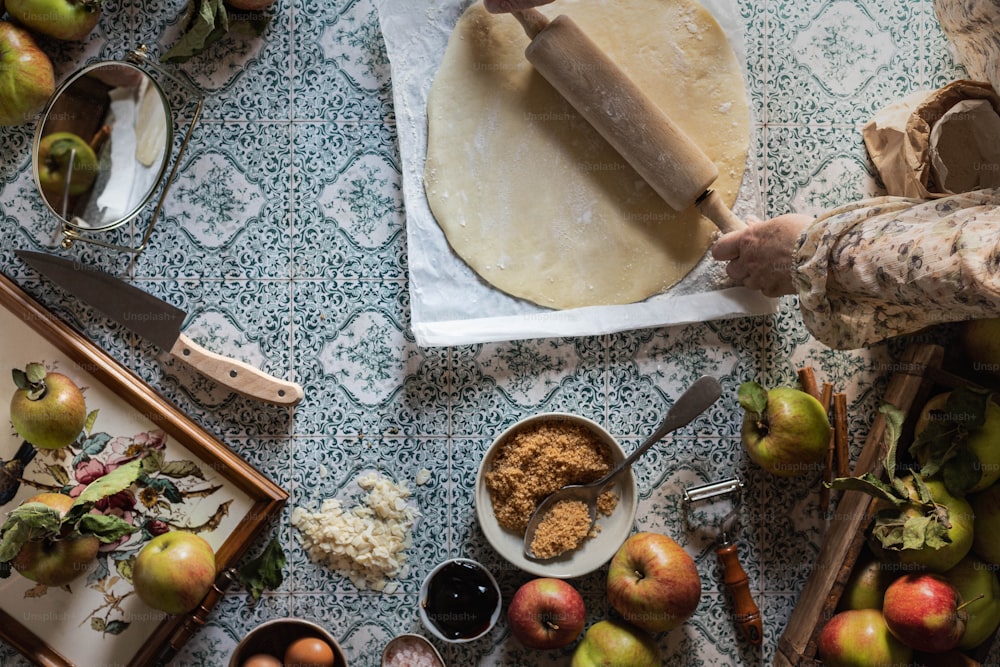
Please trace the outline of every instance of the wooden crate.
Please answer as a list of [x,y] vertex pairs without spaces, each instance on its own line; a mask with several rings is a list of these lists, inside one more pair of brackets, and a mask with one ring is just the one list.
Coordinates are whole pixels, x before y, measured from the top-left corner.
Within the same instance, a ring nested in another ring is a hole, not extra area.
[[[816,565],[808,578],[790,618],[779,640],[773,663],[776,667],[819,667],[823,663],[816,657],[818,635],[826,621],[833,616],[843,590],[865,542],[865,530],[873,515],[874,499],[861,491],[843,491],[832,517],[821,546]],[[944,349],[936,345],[913,345],[905,351],[892,376],[883,400],[910,414],[913,408],[922,406],[933,390],[957,387],[961,384],[970,385],[961,378],[943,370]],[[852,474],[856,476],[868,471],[881,477],[884,471],[886,421],[880,413],[874,420]],[[900,442],[909,442],[912,432],[912,419],[907,418],[910,434],[904,429]]]

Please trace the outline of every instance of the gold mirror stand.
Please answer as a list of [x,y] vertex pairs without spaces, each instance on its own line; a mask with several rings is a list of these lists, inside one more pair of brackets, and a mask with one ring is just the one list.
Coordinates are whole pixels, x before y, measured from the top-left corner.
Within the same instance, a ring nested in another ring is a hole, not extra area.
[[167,195],[178,170],[179,166],[202,110],[204,102],[203,94],[192,82],[161,67],[148,57],[146,45],[142,45],[128,54],[127,60],[140,68],[147,67],[177,84],[194,96],[196,102],[194,112],[170,170],[162,184],[162,189],[154,210],[139,244],[135,246],[118,245],[80,232],[80,228],[63,222],[61,246],[65,249],[72,247],[76,242],[85,242],[120,251],[133,253],[139,255],[147,246],[157,220],[162,210]]

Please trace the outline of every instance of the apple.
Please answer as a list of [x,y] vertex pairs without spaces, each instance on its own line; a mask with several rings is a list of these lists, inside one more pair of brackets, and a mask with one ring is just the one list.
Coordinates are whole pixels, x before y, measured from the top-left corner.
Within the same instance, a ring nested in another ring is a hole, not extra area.
[[958,589],[941,575],[921,572],[905,574],[892,583],[886,591],[882,609],[882,614],[891,633],[904,643],[916,650],[937,653],[956,648],[965,631],[967,615],[962,606],[962,599]]
[[817,651],[824,667],[897,667],[909,664],[913,650],[890,633],[881,611],[869,608],[842,611],[837,613],[825,623],[818,638]]
[[607,619],[596,622],[588,629],[572,656],[570,667],[606,667],[612,665],[624,667],[661,667],[662,664],[657,644],[648,633],[630,624],[617,619]]
[[[12,567],[28,579],[47,586],[63,586],[74,580],[88,570],[95,560],[100,546],[98,538],[92,535],[80,536],[61,535],[57,537],[29,541],[24,544],[11,562]],[[46,505],[58,511],[60,516],[64,515],[74,503],[74,498],[60,493],[41,493],[28,499],[24,503],[37,502]]]
[[[934,513],[947,510],[947,542],[936,548],[926,545],[920,548],[901,548],[897,549],[883,548],[873,535],[869,535],[868,545],[879,559],[886,561],[924,568],[933,572],[942,573],[954,566],[971,551],[973,541],[975,520],[973,508],[965,498],[952,496],[940,479],[930,479],[923,481],[934,500]],[[927,515],[923,506],[911,505],[898,510],[900,519],[923,523]],[[919,501],[912,474],[898,479],[901,487],[915,503]],[[880,503],[879,515],[885,510],[885,504]]]
[[973,553],[988,563],[995,565],[1000,565],[1000,540],[996,539],[1000,531],[1000,483],[996,483],[987,489],[969,496],[970,505],[975,515],[975,521],[973,531]]
[[[78,196],[90,189],[97,177],[99,166],[97,157],[88,143],[77,135],[70,132],[55,132],[45,135],[39,142],[36,170],[40,187],[50,202],[60,203],[69,183],[69,196]],[[72,174],[69,173],[71,155],[75,151]]]
[[887,564],[875,558],[870,551],[866,550],[858,559],[846,583],[838,603],[838,610],[873,608],[881,609],[885,592],[888,586],[900,575]]
[[965,356],[974,370],[991,374],[1000,378],[1000,318],[987,318],[964,321],[959,332],[959,340]]
[[32,36],[27,30],[7,21],[0,21],[0,125],[6,126],[27,124],[35,120],[54,93],[55,87],[54,71],[50,58],[40,49]]
[[59,40],[70,41],[78,41],[84,39],[95,27],[100,19],[103,0],[5,0],[7,12],[19,23],[33,31]]
[[543,577],[531,580],[519,587],[510,602],[508,610],[508,621],[512,634],[528,648],[545,649],[561,648],[572,643],[583,633],[586,623],[585,603],[581,595],[570,583],[560,579]]
[[957,645],[958,649],[972,649],[982,644],[991,637],[1000,623],[1000,580],[990,565],[970,554],[943,575],[958,591],[964,602],[963,610],[967,615],[965,632]]
[[692,557],[675,541],[667,535],[650,532],[640,532],[630,536],[617,551],[610,562],[607,577],[607,598],[610,605],[626,620],[644,630],[654,633],[671,630],[685,622],[696,611],[701,595],[701,582],[697,567]]
[[779,387],[767,390],[755,382],[746,382],[738,389],[738,401],[745,411],[741,428],[741,440],[751,460],[772,474],[789,477],[821,471],[828,450],[832,431],[827,412],[818,400],[810,394],[792,387]]
[[10,401],[10,420],[15,430],[21,438],[40,448],[47,449],[56,449],[64,447],[76,441],[86,424],[87,410],[82,392],[72,379],[61,373],[47,371],[42,364],[32,363],[26,366],[25,370],[15,369],[12,374],[17,387]]
[[151,607],[172,614],[181,614],[193,610],[202,600],[212,587],[216,577],[216,565],[214,551],[208,542],[195,533],[181,530],[173,530],[155,537],[146,544],[136,557],[132,573],[134,590],[141,600]]
[[[967,473],[978,476],[978,481],[964,490],[969,493],[978,492],[990,486],[1000,478],[1000,405],[991,400],[987,405],[985,422],[978,428],[970,432],[964,444],[974,459],[969,461]],[[936,394],[925,403],[914,425],[914,436],[919,436],[934,419],[944,418],[946,404],[952,392]],[[917,463],[924,464],[927,458],[927,452],[922,450],[917,453]]]

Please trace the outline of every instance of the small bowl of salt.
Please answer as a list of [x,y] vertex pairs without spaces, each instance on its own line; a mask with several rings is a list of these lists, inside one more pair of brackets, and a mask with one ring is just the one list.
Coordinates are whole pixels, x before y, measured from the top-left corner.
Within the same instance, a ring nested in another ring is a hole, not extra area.
[[446,667],[443,659],[432,643],[420,634],[402,634],[392,639],[386,646],[382,654],[381,667]]

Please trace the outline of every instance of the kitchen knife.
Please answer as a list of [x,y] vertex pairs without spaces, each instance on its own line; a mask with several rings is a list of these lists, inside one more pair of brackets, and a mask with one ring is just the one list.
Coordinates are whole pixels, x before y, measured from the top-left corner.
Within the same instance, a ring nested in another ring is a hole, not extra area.
[[186,315],[184,311],[104,272],[58,256],[30,251],[19,250],[14,253],[27,264],[77,298],[169,353],[173,357],[193,367],[207,377],[245,396],[277,405],[295,405],[303,398],[303,391],[299,385],[273,377],[248,364],[209,351],[196,344],[181,332],[181,326]]

